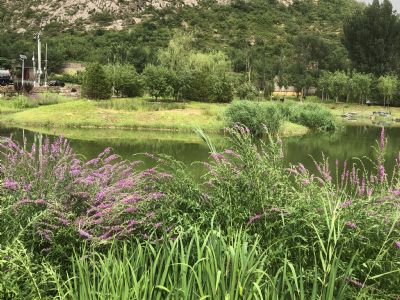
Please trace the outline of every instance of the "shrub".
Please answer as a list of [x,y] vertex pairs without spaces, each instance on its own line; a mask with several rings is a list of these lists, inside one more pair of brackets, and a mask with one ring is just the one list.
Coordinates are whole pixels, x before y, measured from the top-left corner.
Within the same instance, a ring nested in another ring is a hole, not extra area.
[[277,133],[282,123],[282,116],[277,106],[273,104],[265,102],[261,102],[259,103],[247,101],[244,101],[237,101],[233,103],[228,107],[226,111],[226,115],[228,119],[228,124],[231,126],[235,124],[241,124],[245,126],[256,136],[260,136],[265,132],[264,127],[271,133]]
[[151,65],[147,65],[143,72],[146,87],[147,87],[149,94],[157,99],[160,97],[166,98],[172,94],[172,88],[169,83],[170,83],[170,73],[168,69],[164,67],[160,66]]
[[304,104],[289,100],[282,103],[278,103],[277,105],[283,117],[290,122],[302,125],[314,130],[329,131],[334,131],[337,127],[336,123],[335,118],[331,112],[318,104],[310,103]]
[[336,123],[335,118],[331,112],[317,104],[313,104],[309,104],[299,105],[295,108],[297,109],[292,109],[292,114],[288,117],[291,122],[299,124],[315,130],[332,131],[336,130]]
[[111,98],[111,84],[102,66],[98,63],[94,63],[89,65],[86,70],[83,81],[82,88],[82,95],[90,99],[101,100],[107,99]]
[[258,96],[258,92],[256,87],[250,82],[244,82],[246,83],[239,84],[236,88],[236,94],[240,99],[245,100],[253,100]]

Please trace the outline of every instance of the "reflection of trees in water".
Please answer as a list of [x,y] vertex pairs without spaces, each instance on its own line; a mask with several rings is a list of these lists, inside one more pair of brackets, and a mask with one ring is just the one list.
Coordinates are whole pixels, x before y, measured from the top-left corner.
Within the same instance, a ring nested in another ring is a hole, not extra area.
[[[350,126],[344,128],[338,132],[333,134],[314,134],[298,137],[286,138],[284,141],[286,160],[293,163],[301,162],[307,166],[312,168],[313,164],[311,156],[320,161],[322,152],[330,158],[331,165],[334,166],[337,158],[341,163],[345,160],[351,162],[351,158],[356,157],[361,158],[364,156],[372,157],[374,153],[372,146],[376,146],[376,142],[380,137],[381,128],[366,126]],[[111,146],[117,154],[126,159],[133,160],[142,160],[145,162],[144,167],[154,166],[154,162],[143,156],[134,154],[141,153],[166,154],[186,163],[190,163],[196,161],[205,161],[208,157],[208,149],[205,144],[193,142],[185,142],[181,140],[183,136],[179,136],[179,141],[159,139],[127,139],[119,138],[115,139],[109,138],[99,141],[85,141],[72,139],[71,143],[76,152],[82,154],[89,159],[95,157],[107,147]],[[399,150],[400,140],[400,128],[387,128],[385,131],[388,138],[386,161],[390,171],[393,165],[395,157]],[[22,142],[22,130],[18,129],[10,129],[0,128],[0,136],[8,136],[13,135],[16,140]],[[29,142],[33,141],[34,133],[25,130],[25,135]],[[223,142],[218,141],[217,145],[220,150],[226,147]],[[97,131],[99,137],[107,135]],[[112,131],[108,131],[109,137],[112,137]],[[366,162],[368,168],[372,167],[370,163]]]
[[[380,137],[381,128],[365,126],[350,126],[343,129],[342,131],[332,135],[326,134],[317,134],[305,136],[293,139],[287,139],[285,145],[285,151],[287,159],[292,162],[300,162],[304,163],[309,167],[313,167],[312,157],[318,161],[321,159],[323,152],[329,159],[333,167],[337,158],[340,162],[347,160],[350,162],[358,162],[357,158],[362,159],[368,169],[374,167],[369,160],[362,158],[366,156],[372,158],[375,153],[373,147],[377,145],[376,142]],[[386,163],[390,170],[393,166],[395,158],[399,150],[399,146],[400,132],[399,128],[387,128],[385,131],[388,141],[386,149]]]

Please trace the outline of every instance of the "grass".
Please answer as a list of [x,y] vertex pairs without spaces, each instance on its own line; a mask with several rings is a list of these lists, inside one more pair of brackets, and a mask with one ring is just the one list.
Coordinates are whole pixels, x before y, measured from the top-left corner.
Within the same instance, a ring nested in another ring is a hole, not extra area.
[[[195,127],[199,127],[208,133],[221,133],[225,126],[224,114],[227,104],[204,103],[195,102],[175,103],[151,102],[141,98],[134,99],[119,99],[101,102],[82,100],[73,101],[17,111],[4,116],[1,121],[4,125],[30,128],[37,127],[64,128],[84,128],[123,129],[156,130],[191,132]],[[296,135],[302,135],[308,130],[304,127],[295,125],[287,122],[281,131],[285,134]],[[74,139],[76,136],[70,135]]]

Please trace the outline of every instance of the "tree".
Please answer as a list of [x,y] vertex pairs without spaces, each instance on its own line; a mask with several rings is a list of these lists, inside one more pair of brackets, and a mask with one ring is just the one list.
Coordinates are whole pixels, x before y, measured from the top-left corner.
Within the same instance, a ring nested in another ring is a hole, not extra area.
[[170,73],[168,69],[162,66],[148,65],[144,68],[143,74],[145,81],[146,86],[151,96],[155,97],[157,101],[158,97],[166,97],[171,95],[172,89],[169,83],[171,81],[170,77]]
[[378,88],[383,95],[384,97],[384,107],[387,103],[389,105],[398,89],[399,85],[399,80],[397,76],[393,75],[387,75],[379,77],[378,82]]
[[335,97],[337,103],[339,100],[339,98],[343,97],[347,97],[349,93],[349,77],[344,72],[340,71],[337,71],[333,73],[328,73],[328,91],[329,95],[331,95]]
[[350,88],[350,93],[352,97],[354,100],[358,100],[359,104],[363,104],[370,95],[371,93],[371,89],[372,85],[373,77],[371,74],[367,74],[355,72],[351,76],[349,84]]
[[117,63],[113,65],[106,65],[105,69],[107,76],[112,84],[114,91],[117,96],[130,97],[134,97],[143,95],[143,85],[144,85],[140,76],[136,71],[134,65],[122,64]]
[[82,87],[82,95],[90,99],[102,100],[111,98],[111,84],[102,66],[98,63],[94,63],[87,66],[84,76]]
[[354,67],[360,71],[373,73],[377,76],[392,72],[399,72],[400,68],[400,20],[393,10],[392,5],[389,0],[384,0],[380,5],[379,0],[375,0],[362,12],[357,12],[344,26],[344,34],[343,43],[347,50]]

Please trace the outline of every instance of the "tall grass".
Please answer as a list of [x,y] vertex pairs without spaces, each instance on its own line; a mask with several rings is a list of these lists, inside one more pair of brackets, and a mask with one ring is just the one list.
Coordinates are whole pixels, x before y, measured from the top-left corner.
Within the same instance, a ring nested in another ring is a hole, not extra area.
[[106,100],[97,102],[96,105],[101,108],[108,109],[121,110],[136,111],[140,110],[147,111],[160,111],[164,110],[185,109],[186,105],[184,103],[168,102],[155,102],[138,99],[112,99],[110,100]]
[[349,288],[346,278],[350,275],[351,265],[344,273],[340,274],[338,257],[334,257],[329,261],[325,261],[327,270],[320,277],[317,261],[312,274],[304,274],[304,268],[295,265],[286,257],[275,272],[275,267],[269,265],[270,261],[268,253],[260,247],[258,240],[252,240],[240,230],[226,236],[220,231],[214,229],[202,235],[196,228],[192,229],[173,238],[155,242],[141,242],[137,240],[130,243],[116,244],[104,255],[86,249],[81,255],[75,254],[73,258],[73,269],[66,282],[56,273],[52,273],[52,281],[57,287],[58,299],[179,299],[344,299]]

